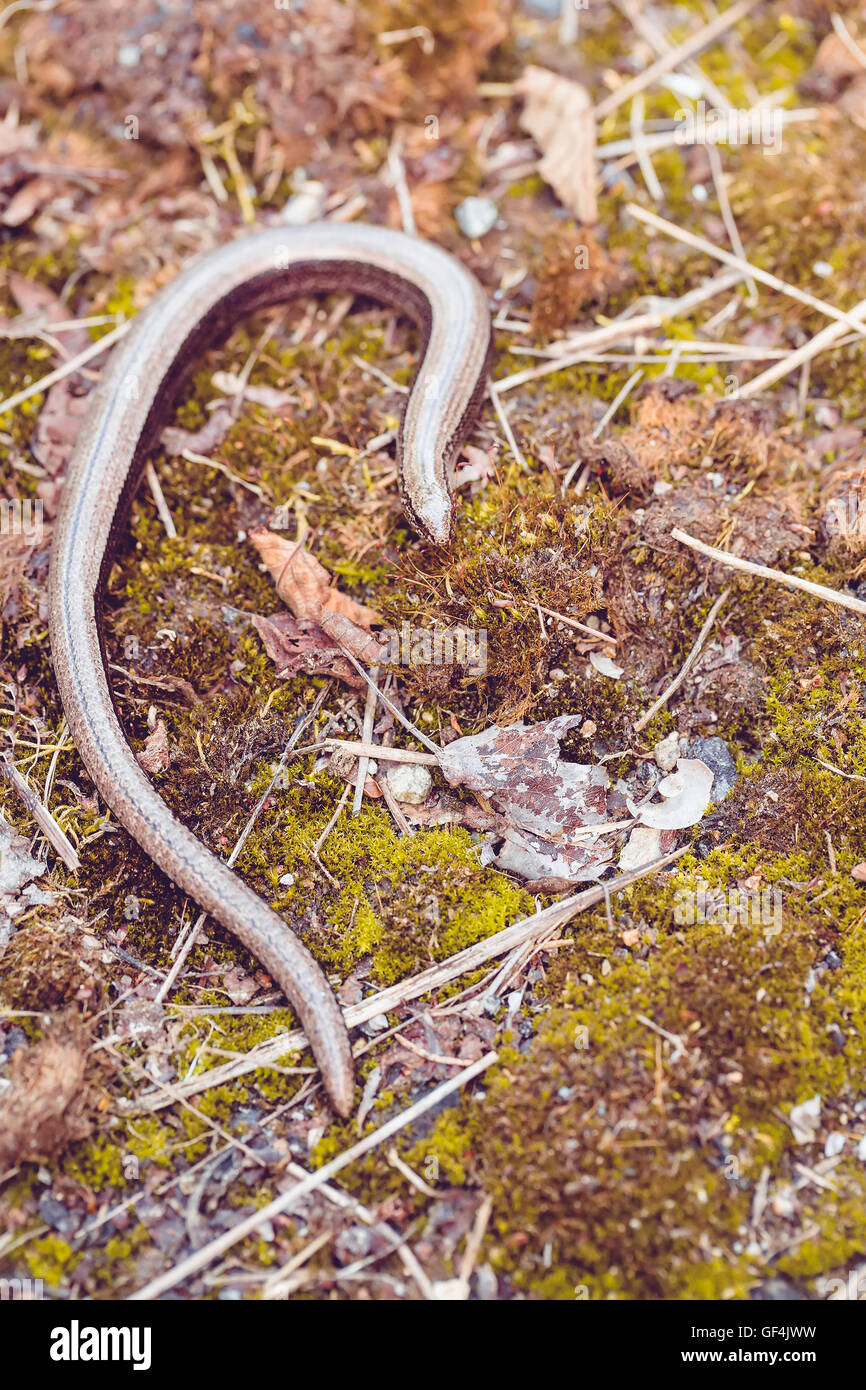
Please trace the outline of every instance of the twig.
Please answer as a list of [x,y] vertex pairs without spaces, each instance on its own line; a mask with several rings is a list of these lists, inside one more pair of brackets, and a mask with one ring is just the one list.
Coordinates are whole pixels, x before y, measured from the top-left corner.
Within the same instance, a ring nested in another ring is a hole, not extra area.
[[[708,143],[706,149],[720,212],[734,252],[745,261],[746,260],[745,249],[739,233],[727,193],[722,162],[717,146]],[[757,287],[750,275],[746,281],[751,304],[756,304],[758,297]]]
[[[810,361],[821,352],[838,342],[845,334],[847,323],[836,322],[826,326],[799,348],[790,353],[785,359],[766,369],[739,388],[738,396],[743,397],[755,395]],[[850,312],[854,315],[866,315],[866,299],[858,302]]]
[[[367,688],[362,730],[362,739],[365,744],[372,744],[373,727],[378,697],[377,683],[379,676],[379,667],[375,664],[370,671],[370,683]],[[360,813],[363,801],[364,787],[369,768],[370,758],[366,753],[359,757],[355,786],[352,815],[356,818]]]
[[38,12],[48,11],[56,7],[60,0],[13,0],[13,3],[6,7],[0,14],[0,30],[4,27],[6,23],[15,14],[23,11],[34,10]]
[[367,362],[357,354],[352,354],[352,360],[363,374],[371,376],[396,393],[409,395],[409,387],[404,384],[397,382],[385,372],[374,364]]
[[839,14],[833,14],[831,21],[834,30],[852,56],[866,69],[866,54],[856,42]]
[[394,135],[388,151],[387,162],[391,185],[396,197],[404,232],[412,237],[417,235],[411,196],[407,183],[405,163],[402,154],[402,137],[399,132]]
[[459,1275],[459,1284],[462,1285],[463,1298],[468,1299],[470,1291],[470,1281],[493,1208],[493,1199],[487,1194],[480,1204],[467,1243],[461,1263]]
[[[644,133],[642,143],[649,154],[659,153],[667,149],[701,146],[709,149],[709,142],[702,138],[699,130],[672,123],[670,128]],[[638,162],[638,148],[634,139],[630,137],[602,143],[596,146],[597,158],[618,172]],[[740,129],[741,113],[727,106],[730,114],[722,116],[714,127],[713,136],[716,146],[741,144]],[[822,114],[821,108],[776,109],[775,114],[784,129],[791,125],[815,123]]]
[[131,1295],[128,1301],[141,1301],[155,1299],[207,1266],[215,1259],[272,1218],[294,1208],[300,1200],[320,1188],[326,1181],[428,1112],[451,1094],[467,1085],[497,1061],[497,1052],[490,1051],[478,1061],[434,1089],[408,1109],[400,1113],[284,1193],[225,1232]]
[[392,1146],[388,1151],[386,1157],[388,1163],[405,1178],[413,1188],[428,1197],[435,1198],[440,1195],[436,1190],[426,1183],[419,1176],[410,1166],[401,1159],[396,1148]]
[[148,461],[145,471],[146,480],[156,506],[157,512],[162,522],[168,539],[177,539],[177,533],[171,513],[166,502],[160,481],[152,462]]
[[424,1059],[436,1065],[452,1066],[461,1067],[465,1065],[464,1059],[437,1053],[433,1053],[404,1037],[398,1036],[395,1040],[399,1046]]
[[48,390],[52,385],[73,373],[90,361],[99,356],[112,346],[129,331],[132,323],[125,321],[54,370],[8,398],[0,402],[0,416],[10,411],[27,400]]
[[835,877],[837,873],[837,862],[830,832],[825,829],[824,834],[828,848],[828,857],[831,875]]
[[[616,5],[628,19],[637,32],[650,46],[655,52],[657,57],[665,56],[672,51],[673,45],[669,43],[662,29],[640,8],[641,0],[615,0]],[[705,94],[721,109],[731,109],[731,104],[726,95],[709,77],[694,59],[681,60],[680,66],[684,71],[694,76],[702,83]]]
[[849,773],[824,760],[816,757],[814,761],[824,768],[850,780],[866,783],[866,777],[856,774]]
[[358,756],[367,756],[382,760],[413,763],[428,766],[438,766],[440,762],[439,754],[424,753],[414,750],[370,744],[336,737],[327,737],[317,747],[339,747]]
[[729,595],[730,590],[725,588],[713,605],[701,629],[697,639],[678,674],[641,718],[633,724],[635,732],[639,732],[650,723],[655,714],[663,707],[683,683],[696,660],[712,628],[718,613]]
[[[398,1233],[387,1222],[378,1220],[376,1216],[355,1197],[330,1183],[324,1183],[320,1189],[320,1194],[333,1204],[352,1213],[355,1218],[375,1231],[379,1231],[390,1237],[395,1237]],[[407,1272],[415,1281],[424,1299],[432,1299],[432,1288],[429,1280],[410,1246],[403,1244],[396,1251]],[[297,1163],[291,1161],[287,1166],[287,1171],[299,1179],[304,1179],[307,1175],[307,1171]]]
[[235,472],[221,461],[199,453],[186,447],[179,455],[187,461],[199,464],[213,469],[221,473],[239,486],[249,491],[263,501],[270,501],[270,494],[257,484],[252,483]]
[[655,82],[661,76],[673,70],[711,44],[729,28],[749,13],[757,5],[757,0],[740,0],[698,31],[660,57],[641,73],[624,83],[595,106],[596,119],[600,120],[636,94]]
[[314,847],[314,854],[319,855],[324,844],[339,818],[351,790],[351,785],[347,783],[345,787],[335,810],[316,843]]
[[321,1249],[334,1239],[334,1232],[326,1230],[312,1240],[278,1269],[268,1276],[261,1288],[261,1299],[266,1300],[274,1300],[287,1297],[294,1286],[290,1277],[305,1264]]
[[708,282],[678,299],[665,302],[663,307],[645,314],[619,318],[612,323],[579,334],[556,345],[561,355],[537,367],[522,370],[493,382],[497,395],[549,373],[582,363],[586,358],[586,354],[657,329],[668,319],[688,313],[691,309],[740,282],[748,272],[738,268],[738,275],[718,275]]
[[391,700],[378,688],[368,673],[361,665],[350,651],[341,643],[341,648],[344,654],[364,680],[375,692],[378,697],[400,723],[432,752],[438,756],[441,751],[435,743],[425,734],[410,722]]
[[[347,1027],[353,1029],[382,1013],[387,1013],[412,1000],[435,990],[464,974],[475,971],[488,961],[500,957],[564,924],[577,914],[605,899],[605,894],[619,891],[672,864],[687,852],[688,846],[684,846],[669,855],[633,871],[621,874],[609,883],[582,890],[525,918],[398,984],[389,987],[344,1011]],[[223,1084],[260,1067],[270,1066],[288,1053],[303,1048],[306,1042],[304,1033],[298,1030],[278,1036],[255,1047],[236,1062],[215,1068],[180,1085],[179,1089],[186,1095]],[[124,1107],[124,1114],[139,1109],[150,1112],[164,1107],[162,1097],[147,1095]]]
[[848,311],[840,310],[828,302],[812,295],[760,268],[743,258],[723,250],[707,239],[690,232],[636,204],[630,202],[625,209],[638,220],[697,250],[741,271],[745,278],[752,278],[845,325],[862,335],[866,335],[866,322],[856,316],[858,310]]
[[410,837],[414,832],[407,819],[388,782],[387,777],[383,776],[377,783],[390,813],[395,821],[403,837]]
[[[612,635],[602,632],[568,616],[539,604],[540,611],[545,615],[601,641],[607,642],[612,645],[617,645],[617,639]],[[491,603],[497,607],[503,607],[516,606],[520,600],[513,598],[503,599],[491,598]]]
[[671,530],[672,537],[710,559],[738,570],[770,579],[783,585],[803,591],[813,596],[836,604],[861,614],[866,614],[866,603],[852,596],[786,573],[776,569],[754,563],[708,545],[677,528]]
[[[597,439],[603,432],[607,425],[616,413],[619,407],[642,378],[644,374],[642,369],[637,369],[628,379],[617,394],[592,432],[592,438]],[[567,486],[565,481],[563,487]]]
[[643,93],[638,93],[632,101],[630,112],[630,129],[639,166],[648,192],[655,202],[663,202],[664,192],[653,166],[647,143],[643,126],[645,111],[645,99]]
[[80,861],[76,850],[52,814],[30,787],[7,754],[1,754],[0,759],[0,773],[15,791],[25,808],[32,817],[42,833],[68,868],[75,873],[80,867]]
[[575,0],[560,0],[560,14],[558,32],[558,42],[562,47],[577,41],[579,32],[578,10]]
[[562,344],[565,350],[562,354],[536,367],[529,368],[513,373],[494,382],[492,396],[494,400],[505,392],[547,374],[581,363],[586,352],[605,347],[634,337],[641,333],[658,329],[663,321],[663,314],[652,312],[626,320],[622,319],[600,328],[589,330]]
[[491,380],[488,384],[488,393],[514,459],[521,471],[528,472],[528,467],[514,435],[512,428],[499,397],[500,386]]

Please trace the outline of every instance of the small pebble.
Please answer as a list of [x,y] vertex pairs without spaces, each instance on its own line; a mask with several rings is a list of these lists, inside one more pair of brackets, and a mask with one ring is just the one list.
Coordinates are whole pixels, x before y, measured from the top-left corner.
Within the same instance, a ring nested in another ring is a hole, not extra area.
[[120,46],[117,52],[117,62],[121,67],[129,69],[137,67],[141,60],[141,50],[138,45],[128,43]]
[[833,266],[828,262],[819,260],[814,263],[812,267],[813,273],[821,278],[830,278],[834,273]]
[[281,886],[293,886],[295,882],[295,876],[291,873],[286,873],[280,877],[279,882]]
[[498,219],[498,208],[489,198],[467,197],[456,207],[455,216],[462,233],[469,239],[476,239],[482,237],[492,229]]
[[388,1025],[387,1015],[383,1014],[378,1014],[362,1025],[361,1030],[369,1036],[372,1036],[387,1029]]
[[714,802],[721,802],[732,790],[737,778],[737,770],[735,761],[726,742],[718,736],[695,739],[688,748],[688,757],[702,761],[710,768],[714,775],[711,793]]
[[398,802],[421,805],[425,801],[432,787],[432,777],[428,768],[422,764],[399,763],[389,765],[385,775],[389,789]]
[[479,1300],[484,1301],[495,1300],[498,1292],[498,1281],[495,1273],[489,1263],[479,1266],[475,1274],[476,1290]]
[[321,218],[326,190],[324,184],[316,180],[307,180],[299,191],[291,196],[281,212],[280,221],[291,226],[304,226]]
[[845,1146],[847,1136],[835,1131],[828,1134],[825,1142],[824,1151],[824,1156],[828,1158],[834,1157],[842,1152]]
[[679,753],[679,734],[674,730],[654,746],[653,754],[657,764],[664,772],[672,772],[676,766]]

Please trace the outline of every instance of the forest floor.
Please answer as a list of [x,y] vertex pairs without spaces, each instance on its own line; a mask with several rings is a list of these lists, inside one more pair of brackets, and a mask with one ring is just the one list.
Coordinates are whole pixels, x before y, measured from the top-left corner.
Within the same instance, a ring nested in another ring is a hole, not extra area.
[[[726,26],[710,3],[594,3],[571,18],[503,0],[307,0],[307,4],[62,0],[0,9],[0,485],[22,522],[0,536],[0,749],[51,815],[80,866],[67,867],[10,783],[0,791],[0,1277],[37,1280],[52,1299],[121,1298],[155,1281],[183,1298],[717,1299],[866,1297],[866,497],[864,329],[843,320],[866,286],[866,6],[805,0],[738,5]],[[322,217],[413,229],[457,255],[481,280],[494,310],[493,388],[457,469],[455,540],[439,550],[415,535],[402,514],[392,440],[418,351],[417,333],[391,310],[349,295],[288,304],[243,322],[197,365],[134,504],[109,581],[105,623],[115,697],[129,736],[170,805],[221,858],[248,832],[236,868],[305,941],[356,1018],[357,1112],[335,1120],[289,1008],[257,962],[159,872],[99,799],[70,738],[53,677],[46,627],[51,524],[86,399],[106,358],[79,356],[145,306],[188,259],[254,227]],[[275,665],[261,636],[285,608],[249,534],[265,526],[317,558],[355,615],[372,608],[385,628],[468,633],[484,660],[405,660],[379,672],[392,706],[441,749],[493,727],[564,718],[561,764],[607,768],[621,817],[681,762],[709,766],[713,794],[692,825],[660,833],[654,852],[684,851],[668,868],[570,906],[571,895],[614,880],[626,837],[576,875],[551,858],[517,873],[483,792],[453,794],[436,768],[417,802],[399,800],[381,758],[365,769],[328,737],[417,750],[421,745],[335,656]],[[587,176],[577,123],[553,163],[525,124],[527,68],[542,71],[540,103],[588,92],[597,145]],[[390,1120],[396,1133],[213,1258],[207,1245]],[[683,110],[764,113],[735,144],[681,141]],[[855,608],[704,557],[672,534],[676,528],[706,545],[862,603]],[[516,947],[495,935],[556,902],[567,906]],[[445,1081],[453,1087],[411,1123],[399,1117]],[[646,720],[700,640],[683,681]]]

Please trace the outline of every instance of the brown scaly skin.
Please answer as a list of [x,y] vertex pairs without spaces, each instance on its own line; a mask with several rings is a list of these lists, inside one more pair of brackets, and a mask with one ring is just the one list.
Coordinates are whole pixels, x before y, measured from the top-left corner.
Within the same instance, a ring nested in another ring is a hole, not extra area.
[[96,391],[71,461],[53,537],[49,592],[51,649],[58,687],[75,744],[101,795],[122,824],[166,874],[247,947],[282,988],[300,1018],[334,1106],[344,1116],[354,1107],[354,1079],[350,1043],[341,1010],[319,966],[281,918],[176,818],[141,769],[123,733],[108,684],[100,626],[100,596],[114,546],[145,462],[191,362],[245,313],[300,295],[353,289],[401,309],[420,325],[425,348],[407,402],[397,442],[403,495],[409,518],[435,544],[448,542],[453,514],[447,468],[474,421],[485,382],[491,342],[490,316],[481,286],[452,256],[428,243],[382,228],[324,223],[301,228],[274,228],[239,239],[194,264],[154,299],[113,354]]

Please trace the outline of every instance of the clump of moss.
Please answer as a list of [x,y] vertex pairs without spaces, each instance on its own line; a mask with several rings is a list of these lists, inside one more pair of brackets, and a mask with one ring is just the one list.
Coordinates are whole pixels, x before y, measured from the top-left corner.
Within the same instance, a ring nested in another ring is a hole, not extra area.
[[[462,1128],[450,1114],[416,1152],[439,1156],[452,1179],[459,1182],[465,1165],[496,1201],[487,1254],[499,1269],[541,1298],[572,1298],[580,1285],[594,1298],[742,1298],[762,1269],[744,1250],[754,1183],[765,1166],[781,1180],[790,1172],[791,1141],[783,1110],[817,1091],[835,1096],[859,1085],[863,1043],[856,1029],[865,997],[858,952],[805,998],[806,979],[817,948],[814,926],[795,919],[778,939],[746,927],[729,932],[701,925],[660,939],[644,958],[631,958],[597,927],[580,934],[557,1005],[544,1017],[528,1054],[506,1053],[485,1084],[485,1100],[464,1105]],[[853,1252],[864,1233],[863,1209],[844,1201],[844,1229],[834,1230],[834,1251]],[[793,1270],[832,1264],[827,1240],[819,1252],[788,1261]],[[826,1039],[844,1018],[845,1050],[834,1054]]]

